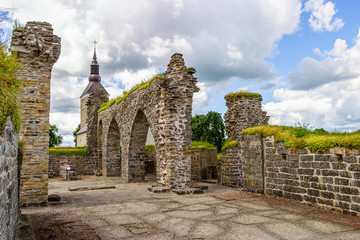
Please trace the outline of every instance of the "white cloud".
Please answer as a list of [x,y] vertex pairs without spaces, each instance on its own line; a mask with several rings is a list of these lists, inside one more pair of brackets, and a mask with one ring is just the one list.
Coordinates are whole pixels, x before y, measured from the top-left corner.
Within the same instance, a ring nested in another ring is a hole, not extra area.
[[314,31],[332,31],[341,29],[344,25],[344,23],[342,19],[337,18],[333,19],[335,14],[336,14],[337,10],[335,10],[335,5],[333,2],[329,1],[325,3],[324,0],[310,0],[306,2],[304,6],[304,10],[311,13],[309,21],[310,26],[313,30]]
[[197,84],[200,89],[200,91],[196,93],[194,93],[193,102],[193,113],[200,114],[206,113],[202,111],[202,109],[209,104],[211,87],[206,86],[206,84],[204,83],[199,83]]
[[300,90],[280,89],[274,90],[274,98],[279,102],[271,102],[264,104],[263,108],[271,116],[270,121],[271,124],[293,124],[298,122],[307,123],[317,128],[326,128],[330,130],[346,128],[351,129],[360,129],[360,115],[358,110],[360,107],[359,95],[360,87],[360,77],[358,77],[353,79],[339,82],[325,84],[317,88],[306,91]]
[[[271,57],[276,51],[278,41],[285,35],[297,32],[301,11],[301,0],[253,1],[244,0],[220,2],[213,0],[208,0],[205,5],[202,1],[183,0],[169,1],[171,0],[103,1],[94,1],[17,0],[13,3],[19,8],[14,17],[24,23],[28,21],[46,21],[52,24],[54,31],[62,40],[62,53],[53,70],[51,113],[77,112],[78,99],[87,82],[93,47],[91,42],[95,39],[99,42],[97,52],[102,82],[113,98],[122,93],[122,87],[128,88],[166,68],[171,55],[175,52],[183,53],[187,65],[197,68],[197,76],[200,82],[206,82],[207,86],[221,84],[235,78],[250,81],[266,81],[276,78],[277,72],[266,58]],[[199,85],[204,87],[203,91],[195,95],[194,104],[197,111],[201,111],[211,97],[205,85]],[[70,126],[71,120],[66,127],[59,119],[60,130],[73,128],[78,125]],[[74,82],[78,78],[85,79],[83,83]],[[55,123],[58,115],[54,115],[51,120]],[[5,7],[12,7],[10,3],[3,3]]]
[[317,87],[330,82],[343,81],[341,80],[351,79],[360,76],[360,68],[358,67],[360,64],[360,28],[359,33],[354,42],[355,42],[354,46],[349,48],[345,40],[339,39],[335,41],[333,49],[322,52],[317,50],[318,54],[324,57],[323,59],[319,61],[311,57],[307,57],[302,60],[299,65],[300,71],[290,73],[288,77],[290,81],[290,87],[293,89],[308,89]]
[[239,51],[238,48],[229,43],[227,47],[228,48],[227,53],[228,57],[233,58],[231,59],[239,60],[239,61],[243,60],[243,56],[242,52]]

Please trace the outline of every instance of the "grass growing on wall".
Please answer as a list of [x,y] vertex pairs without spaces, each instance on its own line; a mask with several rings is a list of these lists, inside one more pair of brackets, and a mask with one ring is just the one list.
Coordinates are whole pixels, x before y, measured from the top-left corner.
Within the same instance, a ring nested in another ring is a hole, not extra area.
[[254,97],[262,97],[261,95],[257,93],[253,93],[244,91],[239,91],[241,92],[230,93],[224,96],[226,97],[223,98],[227,99],[230,98],[234,100],[237,100],[239,96],[251,98]]
[[53,148],[49,148],[49,153],[58,156],[67,156],[74,155],[81,156],[85,156],[87,152],[87,148],[85,147],[51,147]]
[[360,133],[359,131],[352,133],[346,133],[334,132],[330,133],[322,129],[317,129],[313,131],[303,126],[296,127],[282,126],[272,126],[268,125],[266,126],[261,126],[251,127],[243,130],[241,134],[254,135],[260,133],[263,137],[270,136],[274,136],[274,140],[279,142],[283,142],[286,147],[296,148],[301,149],[307,147],[310,151],[315,152],[324,152],[333,147],[346,147],[352,149],[360,149]]
[[123,95],[117,98],[110,100],[107,102],[102,103],[98,111],[99,112],[100,112],[110,107],[115,103],[118,104],[126,100],[130,94],[136,91],[139,91],[146,88],[149,88],[150,84],[153,80],[157,78],[159,79],[163,79],[164,75],[165,74],[157,74],[149,80],[145,82],[143,82],[135,86],[129,91],[128,92],[124,91]]
[[222,152],[226,151],[228,149],[233,147],[237,147],[238,145],[237,141],[235,140],[233,140],[229,138],[227,139],[226,140],[221,150],[222,150]]
[[191,147],[191,149],[198,149],[200,148],[212,150],[210,149],[216,149],[216,148],[213,144],[206,142],[197,141],[193,141]]

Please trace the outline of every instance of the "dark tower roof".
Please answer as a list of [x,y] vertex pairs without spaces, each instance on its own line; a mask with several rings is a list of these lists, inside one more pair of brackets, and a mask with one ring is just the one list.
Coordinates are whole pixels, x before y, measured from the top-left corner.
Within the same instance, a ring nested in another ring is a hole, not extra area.
[[[86,94],[90,94],[94,92],[100,85],[103,89],[103,87],[100,82],[101,82],[101,78],[99,74],[99,65],[97,61],[96,51],[96,47],[94,47],[94,50],[93,59],[90,66],[90,71],[89,82],[87,86],[81,95],[80,98]],[[105,88],[104,90],[106,91]],[[108,92],[107,94],[109,95]],[[94,43],[96,43],[95,41]]]
[[94,48],[94,51],[93,58],[92,62],[90,66],[90,71],[89,82],[94,81],[100,82],[101,80],[101,78],[99,74],[99,65],[97,61],[96,52],[96,48]]

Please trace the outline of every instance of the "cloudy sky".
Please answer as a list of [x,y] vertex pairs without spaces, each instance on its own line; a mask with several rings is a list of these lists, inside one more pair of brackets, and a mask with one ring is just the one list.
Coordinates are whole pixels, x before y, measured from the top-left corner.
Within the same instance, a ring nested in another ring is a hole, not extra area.
[[[227,93],[242,90],[257,92],[263,95],[263,107],[271,117],[270,123],[275,124],[292,125],[296,123],[307,123],[316,128],[322,127],[329,130],[360,129],[360,16],[358,12],[360,8],[360,1],[320,0],[138,0],[105,1],[83,0],[61,1],[57,0],[1,0],[0,8],[7,21],[17,18],[23,25],[28,21],[46,21],[51,23],[55,33],[62,38],[62,53],[53,70],[51,90],[51,105],[50,122],[58,126],[64,138],[64,145],[73,145],[72,133],[80,121],[79,108],[79,97],[88,83],[89,67],[93,51],[92,40],[98,40],[97,52],[103,84],[113,99],[139,82],[165,70],[171,55],[176,52],[184,53],[185,64],[196,68],[196,73],[201,91],[195,95],[193,114],[202,114],[212,110],[223,114],[227,111],[223,97]],[[11,27],[11,23],[3,22],[1,28],[5,29]]]

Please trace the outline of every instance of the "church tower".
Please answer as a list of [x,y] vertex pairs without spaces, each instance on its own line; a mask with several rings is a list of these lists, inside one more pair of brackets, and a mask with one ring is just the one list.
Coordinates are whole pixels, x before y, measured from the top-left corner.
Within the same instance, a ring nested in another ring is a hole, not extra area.
[[80,130],[78,131],[76,139],[77,139],[77,144],[75,144],[79,147],[84,146],[86,146],[86,136],[88,127],[87,124],[87,118],[88,120],[87,112],[87,108],[86,103],[89,96],[92,93],[98,88],[103,88],[108,97],[109,95],[102,85],[101,82],[101,77],[99,74],[99,69],[100,67],[97,60],[96,51],[96,41],[94,41],[94,50],[93,59],[90,66],[90,74],[89,79],[88,77],[89,82],[87,86],[83,92],[80,97]]

